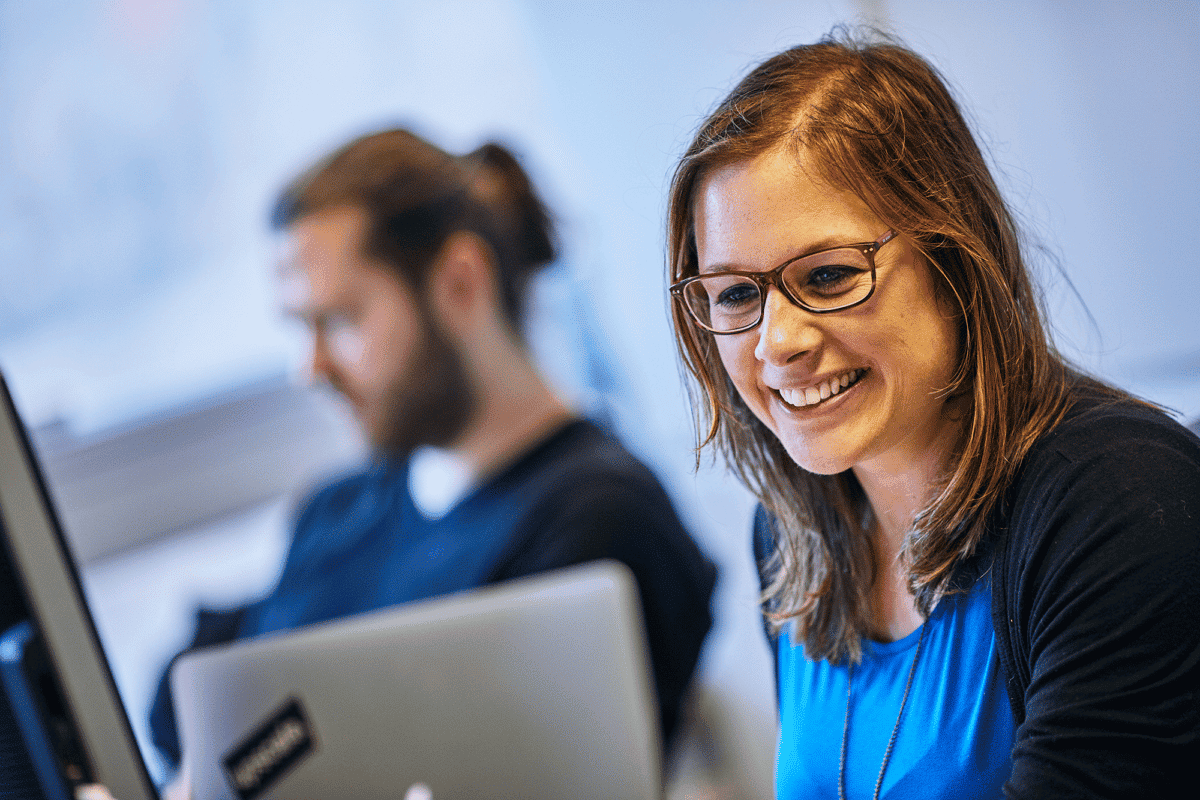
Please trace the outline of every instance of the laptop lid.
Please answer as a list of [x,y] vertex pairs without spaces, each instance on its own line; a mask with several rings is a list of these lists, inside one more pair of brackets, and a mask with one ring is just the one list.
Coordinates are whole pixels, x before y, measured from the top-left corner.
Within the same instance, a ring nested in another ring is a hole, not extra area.
[[63,776],[67,784],[79,778],[104,783],[121,800],[154,800],[158,797],[139,751],[85,599],[79,578],[28,438],[2,375],[0,375],[0,549],[0,556],[7,558],[17,579],[40,646],[44,646],[65,710],[65,723],[69,725],[82,752],[77,776]]
[[458,594],[192,653],[178,660],[171,675],[184,755],[197,798],[306,797],[399,798],[410,786],[425,784],[436,798],[604,799],[661,797],[661,750],[639,605],[631,572],[618,562],[602,561]]

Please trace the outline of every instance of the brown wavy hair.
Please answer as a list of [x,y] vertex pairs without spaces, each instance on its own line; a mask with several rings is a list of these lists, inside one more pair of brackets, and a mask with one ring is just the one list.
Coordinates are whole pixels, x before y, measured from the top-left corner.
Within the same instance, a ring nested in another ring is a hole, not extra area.
[[[913,243],[932,265],[942,298],[954,305],[959,321],[959,362],[945,394],[963,396],[967,416],[948,471],[931,502],[914,520],[902,552],[919,610],[927,616],[938,596],[957,589],[954,576],[983,540],[988,513],[997,505],[1032,443],[1061,419],[1081,381],[1103,393],[1119,394],[1079,375],[1056,353],[1042,324],[1038,296],[1025,264],[1019,232],[964,117],[941,76],[930,63],[896,41],[875,32],[852,32],[842,29],[815,44],[785,50],[753,69],[704,121],[674,172],[669,204],[668,265],[670,282],[698,273],[694,218],[696,194],[712,171],[784,147],[832,186],[860,197],[880,220]],[[764,599],[775,628],[792,619],[809,658],[858,659],[861,636],[868,632],[868,595],[876,574],[867,530],[872,509],[851,470],[830,477],[807,472],[790,458],[779,440],[743,403],[720,362],[713,336],[694,325],[678,300],[672,303],[673,324],[690,388],[700,450],[712,443],[774,518],[777,542]]]

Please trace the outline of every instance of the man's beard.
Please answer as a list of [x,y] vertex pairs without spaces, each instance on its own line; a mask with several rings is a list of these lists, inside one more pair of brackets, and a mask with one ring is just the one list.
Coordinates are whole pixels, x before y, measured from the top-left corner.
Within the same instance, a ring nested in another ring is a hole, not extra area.
[[428,314],[422,314],[422,339],[404,374],[395,380],[383,397],[379,428],[370,435],[372,446],[388,457],[404,459],[420,446],[446,447],[461,434],[476,409],[478,398],[471,385],[460,354],[428,318]]

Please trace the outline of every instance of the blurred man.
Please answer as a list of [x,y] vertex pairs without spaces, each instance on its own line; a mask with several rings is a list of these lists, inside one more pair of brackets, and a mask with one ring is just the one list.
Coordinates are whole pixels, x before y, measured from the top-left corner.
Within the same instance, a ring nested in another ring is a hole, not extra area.
[[[669,744],[711,618],[709,607],[716,571],[684,530],[658,480],[611,435],[576,415],[551,391],[533,364],[520,334],[525,290],[531,276],[555,257],[550,217],[515,158],[497,145],[486,145],[468,156],[454,157],[402,129],[358,138],[301,176],[282,196],[274,219],[289,243],[281,274],[285,307],[312,331],[312,374],[335,388],[349,402],[376,455],[366,468],[319,490],[303,507],[279,584],[263,600],[233,612],[201,613],[194,646],[282,630],[606,557],[627,563],[639,583],[664,737]],[[163,680],[151,715],[155,741],[169,759],[178,762],[179,753],[167,683]],[[423,446],[437,448],[438,458],[413,456]]]

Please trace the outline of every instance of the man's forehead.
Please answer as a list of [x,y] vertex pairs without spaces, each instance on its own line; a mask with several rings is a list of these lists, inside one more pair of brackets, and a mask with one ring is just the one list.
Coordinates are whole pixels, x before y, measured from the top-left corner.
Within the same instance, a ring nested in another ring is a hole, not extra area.
[[302,314],[337,304],[347,288],[347,279],[355,273],[360,257],[361,238],[365,217],[362,211],[354,207],[338,206],[306,214],[280,230],[274,238],[274,258],[281,303],[285,311]]
[[411,291],[396,271],[364,255],[361,242],[367,218],[364,211],[355,207],[339,206],[305,215],[283,229],[274,238],[274,258],[280,302],[284,311],[299,316],[309,316],[333,311],[362,302],[364,296],[384,290],[388,293],[396,289],[407,296]]
[[279,302],[284,311],[293,313],[302,311],[311,305],[313,292],[312,281],[300,258],[300,244],[293,228],[282,229],[273,239],[273,257]]
[[313,290],[311,280],[307,272],[300,268],[293,262],[280,262],[277,271],[277,278],[279,301],[284,311],[295,313],[300,312],[311,307],[313,303]]

